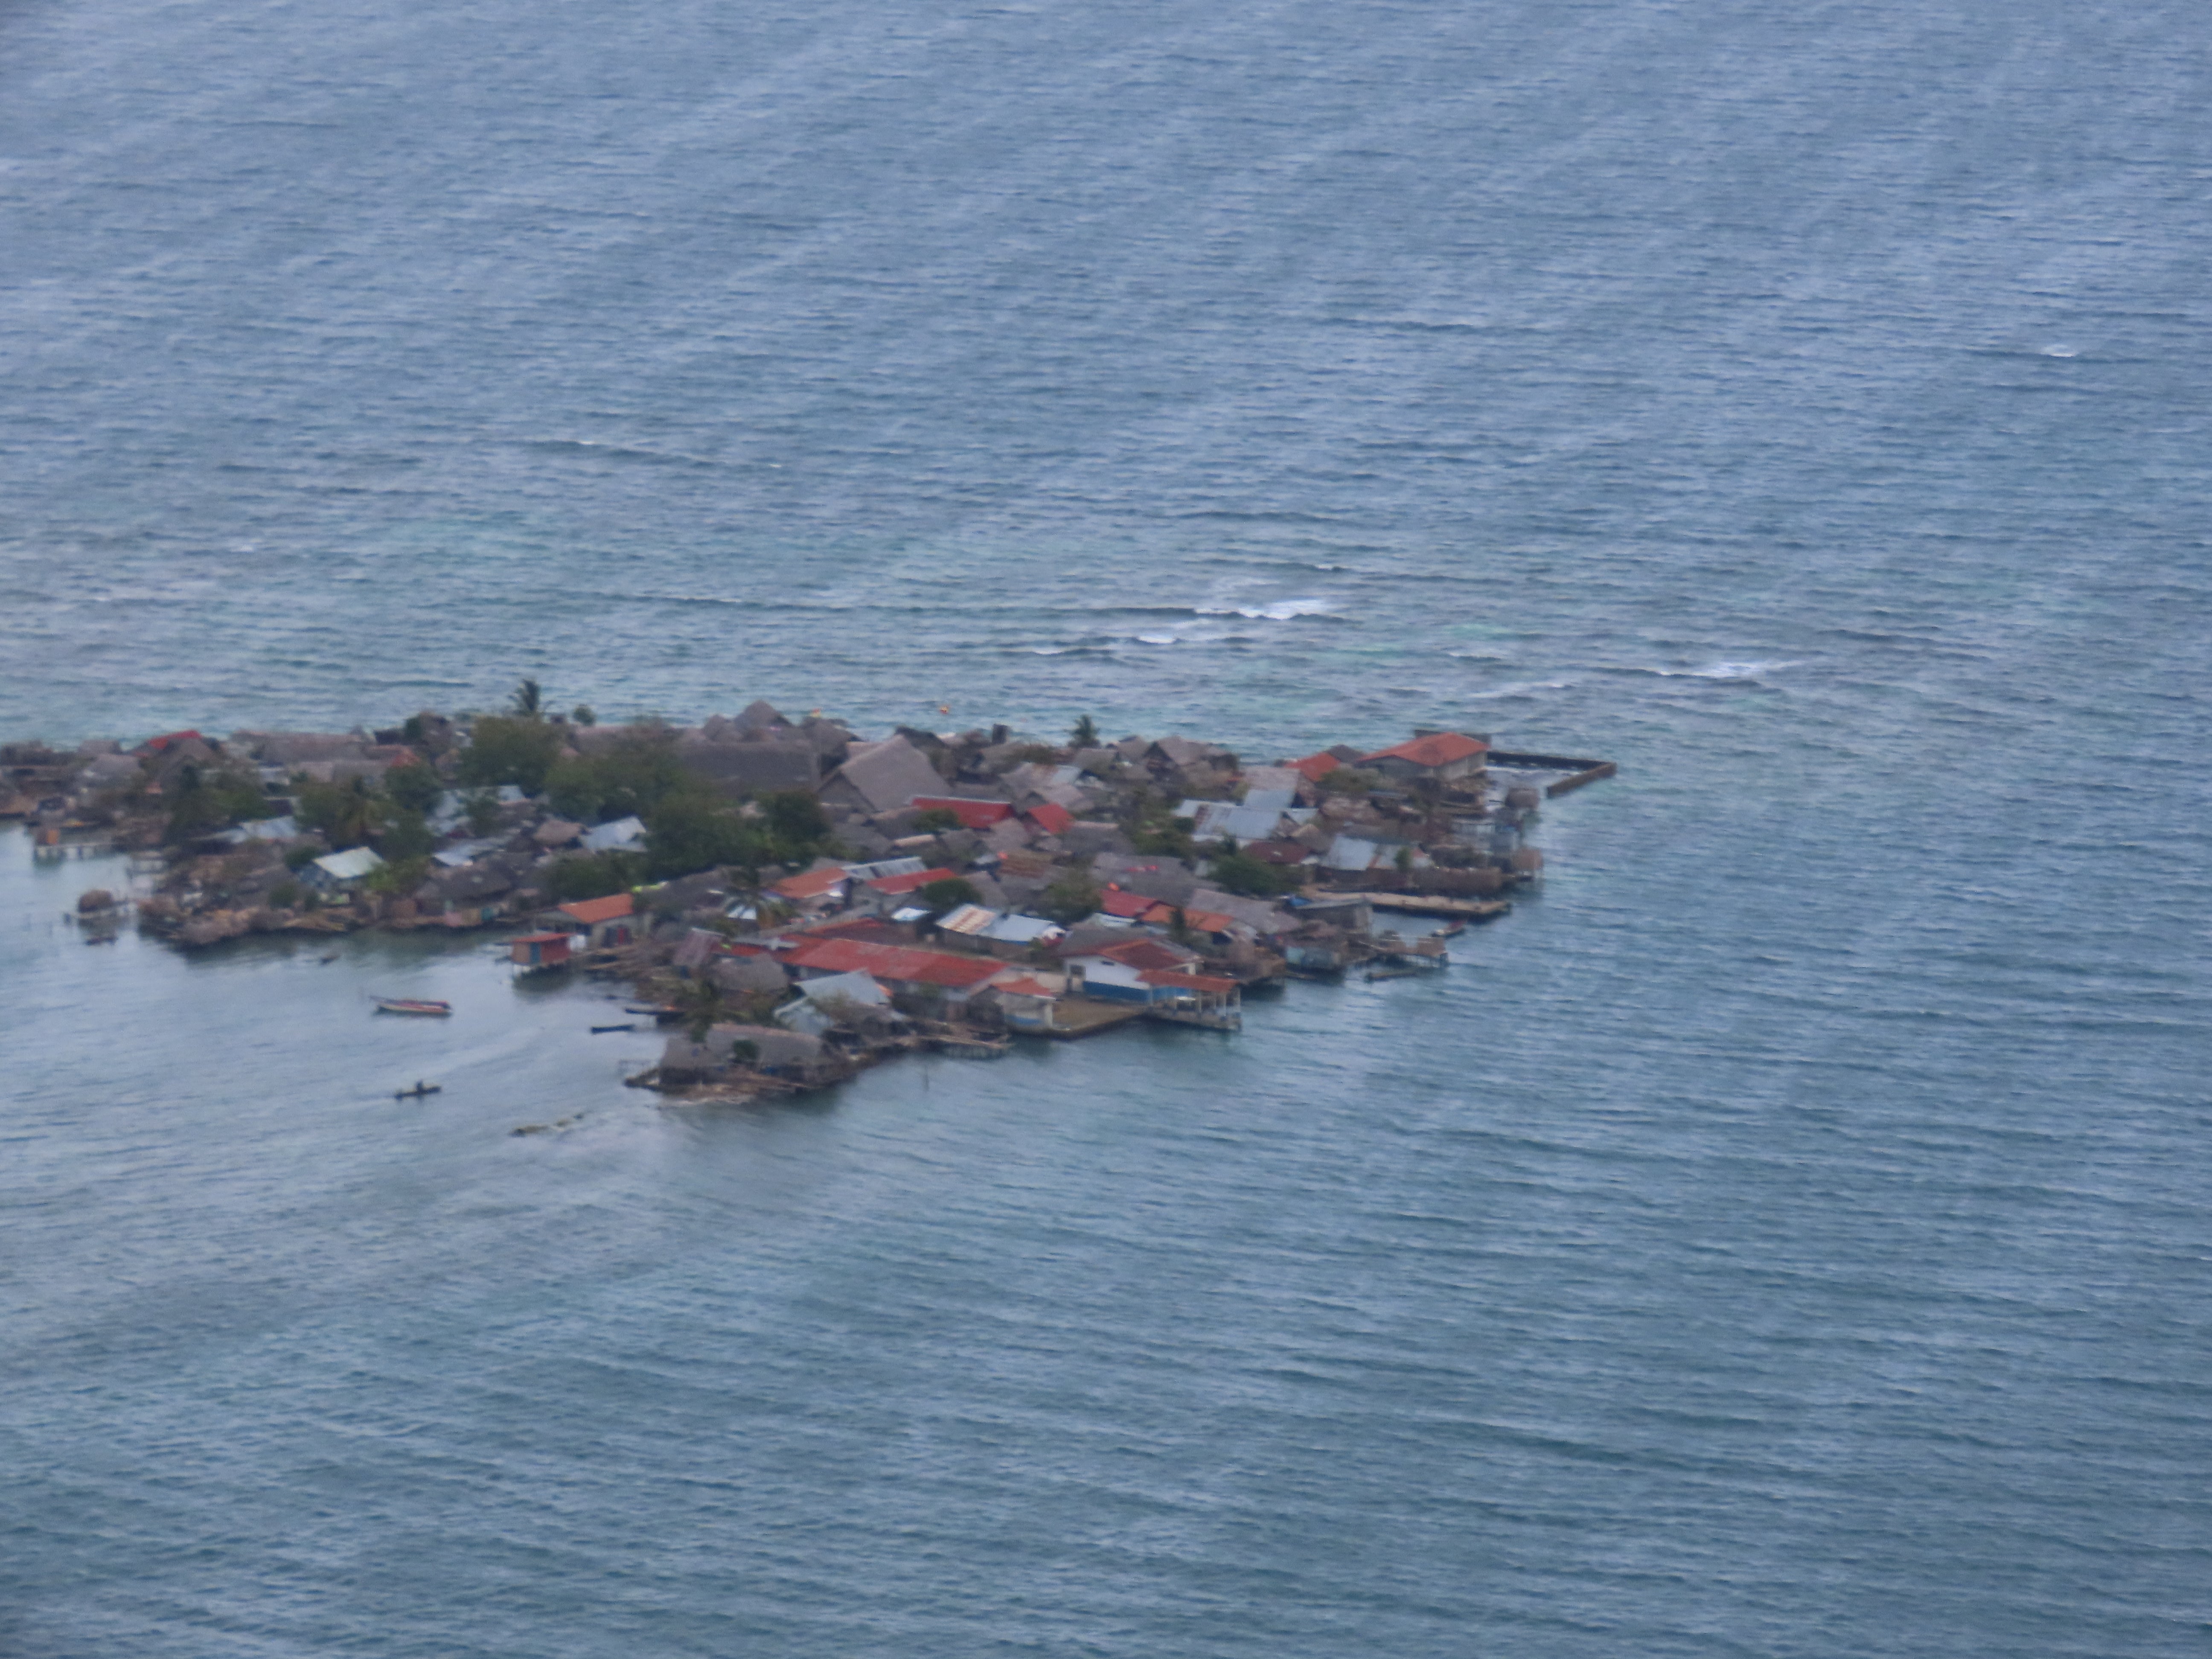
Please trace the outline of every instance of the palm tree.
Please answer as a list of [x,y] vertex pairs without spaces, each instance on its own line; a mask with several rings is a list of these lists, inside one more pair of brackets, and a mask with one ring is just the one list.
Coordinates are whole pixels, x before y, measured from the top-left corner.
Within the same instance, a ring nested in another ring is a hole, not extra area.
[[1080,717],[1070,731],[1071,743],[1078,750],[1097,747],[1099,738],[1098,729],[1092,717],[1086,714]]
[[520,680],[511,701],[514,714],[526,718],[537,718],[542,713],[542,690],[539,682],[533,678],[526,678]]

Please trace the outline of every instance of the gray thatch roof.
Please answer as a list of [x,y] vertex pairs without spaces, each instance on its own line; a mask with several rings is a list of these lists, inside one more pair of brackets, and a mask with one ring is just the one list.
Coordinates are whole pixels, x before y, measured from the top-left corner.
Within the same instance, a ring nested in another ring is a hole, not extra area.
[[872,812],[896,811],[908,806],[916,795],[945,794],[950,787],[925,756],[904,738],[896,737],[874,744],[856,746],[824,786],[842,796],[849,792],[854,803]]

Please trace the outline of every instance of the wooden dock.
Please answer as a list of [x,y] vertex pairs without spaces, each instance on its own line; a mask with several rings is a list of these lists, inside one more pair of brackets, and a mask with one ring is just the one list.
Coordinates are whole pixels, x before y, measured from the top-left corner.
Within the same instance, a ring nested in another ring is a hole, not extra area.
[[1332,893],[1328,896],[1334,901],[1365,902],[1376,909],[1477,922],[1492,921],[1512,908],[1510,900],[1462,898],[1439,895],[1376,891]]

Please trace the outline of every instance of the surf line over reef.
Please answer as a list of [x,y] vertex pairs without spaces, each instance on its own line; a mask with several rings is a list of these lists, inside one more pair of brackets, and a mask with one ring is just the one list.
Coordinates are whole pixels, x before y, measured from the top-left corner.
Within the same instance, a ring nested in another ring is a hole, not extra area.
[[1258,765],[1218,743],[1178,736],[1105,739],[1087,715],[1055,741],[1000,725],[948,733],[902,726],[873,740],[818,711],[793,719],[764,702],[685,727],[656,720],[601,726],[584,706],[562,716],[526,680],[503,713],[451,717],[427,709],[386,730],[169,732],[139,741],[0,746],[0,817],[27,823],[35,859],[130,854],[130,890],[85,893],[76,913],[88,941],[111,939],[125,921],[185,950],[206,950],[246,934],[499,928],[515,976],[596,974],[628,981],[636,1018],[672,1028],[659,1061],[629,1081],[688,1098],[735,1099],[825,1087],[902,1052],[996,1055],[1018,1037],[1074,1039],[1139,1019],[1238,1032],[1245,1000],[1294,977],[1384,979],[1443,972],[1455,934],[1502,914],[1544,866],[1530,836],[1543,802],[1614,773],[1611,762],[1495,748],[1488,733],[1429,728],[1382,748],[1344,743]]

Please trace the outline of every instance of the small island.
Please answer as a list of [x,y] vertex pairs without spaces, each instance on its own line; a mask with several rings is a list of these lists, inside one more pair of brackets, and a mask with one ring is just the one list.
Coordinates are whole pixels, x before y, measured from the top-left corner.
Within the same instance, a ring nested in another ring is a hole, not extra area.
[[[826,1087],[902,1052],[995,1055],[1017,1036],[1072,1040],[1139,1019],[1236,1032],[1245,998],[1297,978],[1417,976],[1446,966],[1453,935],[1503,913],[1543,866],[1529,833],[1542,801],[1614,773],[1610,762],[1495,749],[1487,733],[1426,728],[1382,749],[1343,744],[1260,765],[1221,744],[1177,736],[1105,738],[1087,715],[1054,741],[999,726],[948,733],[903,726],[872,740],[817,711],[791,718],[764,702],[686,727],[656,720],[601,726],[586,706],[558,714],[528,679],[502,712],[450,717],[425,709],[395,726],[339,732],[171,731],[137,742],[0,745],[0,817],[27,824],[36,859],[129,854],[133,890],[86,892],[76,920],[94,943],[126,924],[191,951],[252,934],[501,928],[516,975],[601,975],[628,983],[638,1017],[671,1028],[660,1061],[630,1081],[688,1099],[748,1099]],[[391,1012],[437,1014],[444,1005],[393,1000]]]

